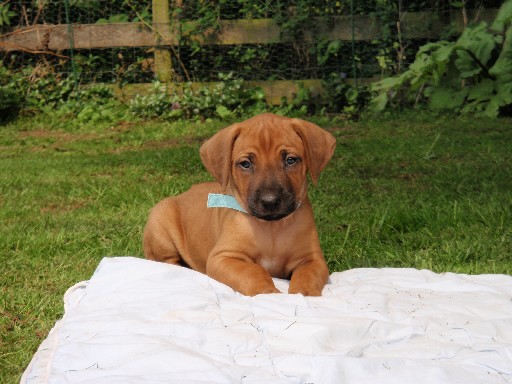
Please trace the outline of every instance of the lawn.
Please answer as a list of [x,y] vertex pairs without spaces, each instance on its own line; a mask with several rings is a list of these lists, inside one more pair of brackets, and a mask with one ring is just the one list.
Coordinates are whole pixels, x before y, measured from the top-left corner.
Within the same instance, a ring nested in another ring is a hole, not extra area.
[[[2,269],[0,280],[0,383],[16,383],[43,338],[63,313],[62,298],[67,288],[90,277],[102,257],[117,255],[142,256],[141,235],[148,211],[161,198],[186,190],[191,184],[211,178],[203,168],[197,152],[201,142],[227,124],[220,122],[194,123],[169,123],[163,122],[121,123],[111,127],[53,128],[51,124],[35,118],[0,127],[0,253]],[[450,271],[462,273],[512,273],[512,120],[487,120],[441,117],[416,117],[410,114],[399,118],[335,124],[323,119],[312,119],[334,134],[338,142],[335,156],[322,175],[317,186],[311,186],[310,193],[323,248],[331,271],[365,267],[427,268],[437,272]]]

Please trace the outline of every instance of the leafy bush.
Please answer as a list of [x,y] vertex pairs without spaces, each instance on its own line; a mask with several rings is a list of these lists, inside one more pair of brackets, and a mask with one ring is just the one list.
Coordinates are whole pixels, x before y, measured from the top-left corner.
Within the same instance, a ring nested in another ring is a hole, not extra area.
[[0,65],[0,119],[3,123],[19,113],[24,115],[41,114],[48,116],[51,120],[53,125],[58,125],[58,119],[67,119],[77,126],[85,124],[109,124],[119,120],[128,118],[127,107],[120,103],[114,96],[111,88],[102,84],[93,84],[79,88],[72,78],[54,73],[51,67],[42,62],[33,67],[27,67],[19,72],[11,71]]
[[3,66],[0,61],[0,123],[10,120],[16,116],[20,108],[20,97],[19,93],[13,83],[8,80],[12,77],[12,72]]
[[190,83],[185,84],[183,92],[167,95],[166,87],[157,81],[154,86],[153,92],[148,95],[142,96],[138,95],[130,103],[130,111],[136,116],[144,118],[160,117],[166,119],[199,119],[236,117],[246,114],[252,114],[266,110],[265,93],[260,88],[249,89],[245,87],[243,80],[233,78],[233,74],[219,74],[220,81],[212,86],[205,85],[195,90]]
[[171,107],[171,102],[166,90],[166,86],[160,82],[157,81],[153,83],[153,89],[149,91],[147,95],[136,95],[130,102],[129,107],[129,111],[134,115],[141,118],[148,118],[163,117]]
[[19,108],[19,97],[17,93],[12,89],[6,87],[0,86],[0,122],[4,122],[13,118],[17,115]]
[[441,41],[427,44],[421,47],[408,70],[399,76],[383,79],[372,87],[377,94],[372,101],[372,109],[377,112],[385,109],[416,105],[422,100],[426,100],[430,109],[437,111],[444,110],[453,110],[463,113],[474,113],[495,117],[512,113],[512,1],[508,0],[503,4],[490,28],[486,22],[467,27],[455,42]]
[[327,79],[322,82],[326,93],[326,103],[325,107],[327,112],[340,113],[345,117],[349,119],[357,119],[363,112],[367,106],[370,94],[368,88],[365,86],[356,87],[347,82],[345,74],[341,74],[332,73]]
[[83,125],[91,124],[95,125],[102,124],[112,124],[121,120],[129,120],[128,108],[116,99],[111,88],[103,84],[93,84],[80,88],[79,92],[74,92],[67,102],[63,103],[57,111],[57,116],[69,117],[70,116],[74,117],[74,124]]
[[297,93],[293,95],[291,99],[289,99],[283,96],[279,105],[273,109],[275,113],[285,115],[297,117],[315,113],[317,105],[313,104],[313,97],[310,90],[299,83]]
[[283,97],[278,107],[267,105],[264,91],[260,88],[249,88],[242,79],[234,79],[232,73],[218,75],[221,81],[217,83],[207,84],[195,89],[191,83],[185,84],[183,90],[169,95],[166,85],[156,81],[148,95],[138,95],[130,101],[129,109],[132,114],[140,118],[162,118],[168,120],[187,120],[228,119],[246,116],[268,111],[284,115],[299,116],[321,112],[318,96],[313,96],[308,88],[299,83],[297,93],[289,99]]
[[42,61],[34,66],[28,66],[19,71],[10,70],[0,64],[0,85],[3,86],[4,91],[11,95],[9,98],[15,107],[25,113],[53,112],[59,105],[67,101],[73,94],[75,86],[74,82],[69,78],[55,73],[53,67],[46,62]]

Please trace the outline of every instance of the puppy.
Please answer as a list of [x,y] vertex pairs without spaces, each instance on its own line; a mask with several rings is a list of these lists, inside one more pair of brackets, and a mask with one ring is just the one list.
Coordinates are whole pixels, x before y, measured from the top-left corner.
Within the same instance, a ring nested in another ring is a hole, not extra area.
[[266,113],[222,129],[200,147],[200,154],[204,165],[217,181],[195,185],[188,192],[162,200],[151,210],[144,232],[144,253],[146,258],[167,263],[185,265],[229,286],[242,294],[251,296],[266,293],[278,293],[271,277],[290,279],[289,292],[319,297],[328,278],[329,272],[321,250],[311,205],[307,197],[308,171],[314,184],[332,156],[335,148],[335,138],[328,132],[309,122]]

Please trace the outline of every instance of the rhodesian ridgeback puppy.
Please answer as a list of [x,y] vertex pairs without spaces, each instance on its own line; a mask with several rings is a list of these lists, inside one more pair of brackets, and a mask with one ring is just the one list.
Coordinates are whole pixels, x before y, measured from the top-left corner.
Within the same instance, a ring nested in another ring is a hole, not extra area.
[[335,148],[335,139],[330,133],[309,122],[266,113],[222,129],[202,145],[200,153],[204,165],[217,181],[195,185],[183,194],[160,201],[151,211],[144,232],[144,251],[146,258],[167,263],[185,265],[229,286],[240,293],[251,296],[266,293],[278,293],[271,277],[290,279],[289,292],[318,297],[328,279],[329,272],[321,249],[310,203],[307,197],[308,171],[314,184],[332,156]]

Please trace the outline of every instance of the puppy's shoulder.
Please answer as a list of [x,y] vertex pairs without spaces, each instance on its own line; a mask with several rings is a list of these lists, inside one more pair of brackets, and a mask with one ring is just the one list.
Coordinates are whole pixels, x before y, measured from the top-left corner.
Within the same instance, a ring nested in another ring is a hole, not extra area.
[[204,183],[195,184],[186,192],[184,193],[198,196],[196,195],[202,195],[206,196],[210,193],[222,193],[222,188],[220,184],[215,182],[206,182]]
[[151,216],[156,217],[160,216],[164,217],[173,216],[180,216],[183,211],[187,216],[197,211],[202,211],[202,208],[206,208],[207,201],[209,193],[221,193],[222,188],[221,188],[220,184],[213,182],[203,183],[193,185],[190,189],[178,195],[167,197],[157,203],[152,209]]
[[180,205],[180,208],[190,209],[197,208],[206,208],[208,196],[209,193],[221,193],[222,189],[219,183],[212,182],[208,182],[206,183],[201,183],[192,185],[190,189],[172,199],[175,200],[170,204],[176,204]]

